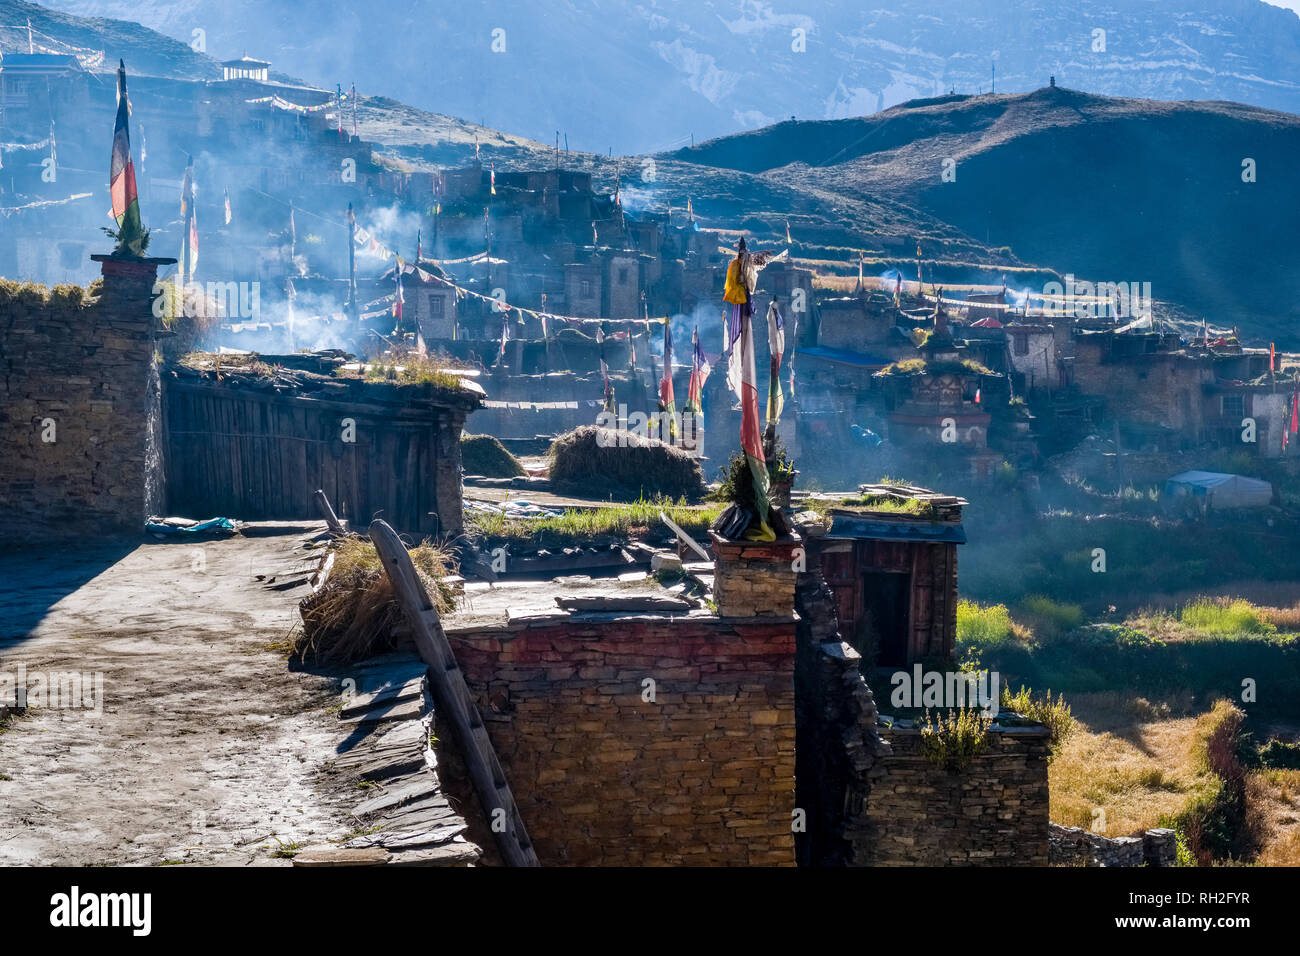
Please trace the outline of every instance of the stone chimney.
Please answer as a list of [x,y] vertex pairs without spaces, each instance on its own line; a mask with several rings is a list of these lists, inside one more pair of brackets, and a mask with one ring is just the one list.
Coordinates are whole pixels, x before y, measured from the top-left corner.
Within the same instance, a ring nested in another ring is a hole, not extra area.
[[798,563],[806,561],[802,539],[797,535],[771,542],[736,541],[722,538],[710,531],[715,560],[713,590],[719,618],[772,617],[790,619],[794,617],[795,587]]

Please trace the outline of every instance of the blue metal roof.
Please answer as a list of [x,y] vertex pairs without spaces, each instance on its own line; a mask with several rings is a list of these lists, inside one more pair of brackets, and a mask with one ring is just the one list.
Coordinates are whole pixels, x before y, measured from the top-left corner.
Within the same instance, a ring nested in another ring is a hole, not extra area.
[[891,364],[891,360],[870,354],[849,350],[820,346],[796,348],[796,354],[862,367],[884,367]]
[[965,544],[967,540],[964,528],[960,523],[936,522],[875,520],[865,517],[853,517],[835,514],[827,537],[841,539],[858,539]]

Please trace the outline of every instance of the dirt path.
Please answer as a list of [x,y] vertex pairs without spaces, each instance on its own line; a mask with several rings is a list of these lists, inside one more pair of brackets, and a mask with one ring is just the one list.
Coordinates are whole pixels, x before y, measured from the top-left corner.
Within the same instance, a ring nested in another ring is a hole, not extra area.
[[[34,693],[32,675],[55,671],[102,672],[103,710],[32,706],[0,735],[0,864],[153,864],[177,861],[240,864],[289,861],[272,856],[280,844],[319,843],[347,832],[339,802],[316,793],[314,781],[342,738],[332,709],[339,699],[330,680],[288,670],[283,652],[268,648],[289,633],[303,589],[269,590],[251,575],[293,567],[303,538],[319,529],[315,525],[282,523],[253,526],[246,537],[206,542],[109,544],[0,556],[0,680],[26,665],[28,693]],[[83,683],[89,698],[94,677]]]

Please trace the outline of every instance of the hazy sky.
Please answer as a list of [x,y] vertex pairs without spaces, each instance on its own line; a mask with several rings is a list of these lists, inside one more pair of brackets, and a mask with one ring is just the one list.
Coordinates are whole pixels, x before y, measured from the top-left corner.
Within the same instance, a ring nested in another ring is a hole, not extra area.
[[1264,0],[1273,5],[1293,10],[1300,14],[1300,0]]

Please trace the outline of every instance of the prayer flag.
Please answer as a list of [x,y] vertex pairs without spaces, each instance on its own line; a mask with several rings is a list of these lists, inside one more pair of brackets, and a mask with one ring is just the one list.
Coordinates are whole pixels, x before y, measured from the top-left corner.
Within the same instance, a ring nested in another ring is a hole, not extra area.
[[782,413],[784,400],[779,377],[779,371],[784,349],[784,322],[778,305],[774,297],[767,312],[770,358],[769,391],[767,409],[767,422],[778,422]]
[[129,136],[129,103],[124,62],[120,60],[119,64],[117,93],[118,99],[110,167],[110,188],[113,216],[118,226],[120,244],[135,255],[141,255],[144,235],[140,214],[134,166],[131,155]]
[[664,369],[659,388],[660,406],[660,411],[667,414],[669,423],[669,437],[676,437],[676,411],[672,377],[673,353],[671,319],[667,318],[664,321]]

